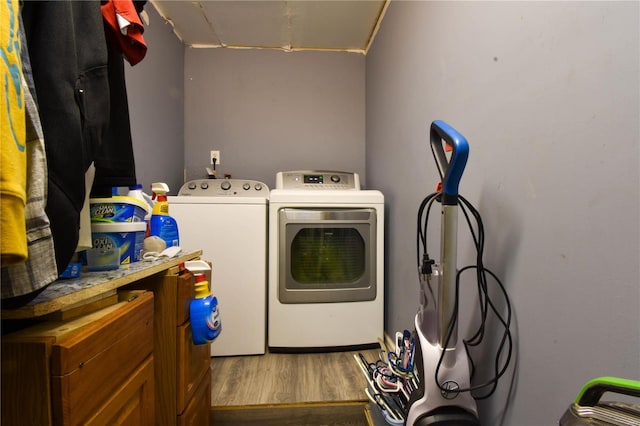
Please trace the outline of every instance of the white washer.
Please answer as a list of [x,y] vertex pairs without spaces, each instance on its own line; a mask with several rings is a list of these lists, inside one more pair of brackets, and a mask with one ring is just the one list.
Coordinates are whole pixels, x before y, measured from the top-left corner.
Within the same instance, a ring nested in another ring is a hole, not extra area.
[[204,179],[189,181],[183,185],[177,196],[168,197],[170,213],[178,222],[181,247],[203,250],[203,259],[212,262],[211,280],[210,284],[213,294],[218,298],[222,327],[221,334],[211,343],[211,356],[264,354],[266,349],[267,234],[267,224],[269,189],[267,185],[259,181],[236,179]]
[[354,173],[318,171],[278,172],[276,179],[276,188],[271,191],[269,205],[269,245],[268,344],[269,348],[319,348],[362,345],[376,343],[384,336],[384,195],[377,190],[360,190],[358,175]]

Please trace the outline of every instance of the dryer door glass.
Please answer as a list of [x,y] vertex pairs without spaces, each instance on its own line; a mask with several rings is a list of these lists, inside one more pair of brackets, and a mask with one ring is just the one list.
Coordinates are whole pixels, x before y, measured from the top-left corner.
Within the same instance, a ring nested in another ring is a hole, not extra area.
[[350,283],[357,283],[362,277],[365,272],[366,257],[364,240],[356,228],[350,227],[313,227],[301,228],[295,236],[291,244],[290,258],[291,275],[295,282],[312,287],[319,284]]

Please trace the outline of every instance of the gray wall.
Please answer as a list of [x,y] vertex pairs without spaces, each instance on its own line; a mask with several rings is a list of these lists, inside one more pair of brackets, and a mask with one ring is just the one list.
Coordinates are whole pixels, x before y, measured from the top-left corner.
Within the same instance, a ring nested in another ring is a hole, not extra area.
[[130,110],[131,128],[138,181],[144,185],[145,192],[150,193],[150,185],[154,182],[166,182],[172,193],[176,193],[183,183],[184,151],[184,46],[174,34],[170,25],[166,24],[150,4],[145,7],[151,21],[143,34],[148,50],[144,60],[132,67],[125,61],[125,69]]
[[[512,367],[493,398],[479,405],[485,425],[498,424],[512,383],[511,401],[503,425],[555,424],[584,382],[601,374],[640,378],[639,165],[639,4],[635,2],[392,2],[369,55],[256,51],[188,50],[183,64],[183,48],[149,6],[152,23],[144,33],[150,49],[145,61],[127,71],[137,170],[144,184],[161,179],[178,189],[185,167],[189,178],[203,177],[210,149],[222,150],[221,173],[273,183],[276,171],[298,168],[333,168],[367,172],[367,186],[384,191],[387,207],[387,290],[386,331],[391,333],[411,326],[418,293],[415,260],[415,225],[418,202],[434,189],[438,176],[427,144],[428,126],[435,119],[445,119],[469,138],[471,152],[460,190],[483,214],[487,234],[485,264],[505,281],[514,307],[518,373]],[[460,229],[460,266],[473,261],[467,235]],[[437,257],[437,231],[430,246]]]
[[[430,122],[443,118],[469,139],[470,155],[460,190],[482,212],[487,236],[484,263],[505,281],[515,312],[518,376],[514,377],[513,367],[493,398],[479,405],[484,425],[498,424],[502,414],[506,425],[555,425],[584,382],[600,375],[640,378],[639,120],[640,116],[639,2],[416,2],[392,1],[366,62],[367,169],[369,185],[384,191],[387,201],[387,332],[410,327],[418,293],[415,254],[415,224],[418,205],[425,195],[432,192],[439,177],[427,142]],[[467,230],[460,227],[459,267],[473,262]],[[502,413],[512,378],[513,392],[507,414]],[[432,248],[438,258],[439,228],[434,229]]]
[[205,168],[209,166],[209,150],[221,150],[221,164],[218,168],[218,175],[230,174],[235,178],[257,179],[274,187],[276,173],[283,170],[312,169],[345,170],[360,173],[361,183],[366,184],[365,165],[365,108],[364,55],[324,52],[286,52],[262,50],[185,49],[152,6],[145,8],[152,21],[143,34],[149,48],[145,60],[133,67],[126,65],[126,73],[138,180],[148,188],[151,182],[164,180],[175,194],[186,180],[207,177]]
[[228,173],[235,178],[256,179],[264,182],[273,189],[277,171],[304,169],[343,170],[358,172],[365,182],[365,105],[364,56],[346,53],[320,52],[287,52],[267,50],[187,49],[185,57],[185,166],[188,179],[206,178],[210,150],[221,150],[221,163],[217,170],[219,178]]

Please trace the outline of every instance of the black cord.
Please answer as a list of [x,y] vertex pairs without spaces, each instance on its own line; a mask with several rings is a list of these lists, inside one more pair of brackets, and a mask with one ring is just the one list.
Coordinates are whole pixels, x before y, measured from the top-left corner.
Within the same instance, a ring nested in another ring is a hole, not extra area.
[[[429,278],[432,273],[432,266],[435,262],[429,258],[427,247],[427,234],[428,220],[433,203],[438,199],[439,193],[431,193],[422,202],[418,210],[417,233],[416,246],[417,244],[417,265],[420,275],[426,278],[427,285],[431,300],[436,305],[433,289]],[[421,295],[421,302],[426,308],[429,300],[424,289],[420,285]],[[422,225],[422,219],[424,215],[424,228]],[[422,245],[422,257],[420,254],[420,249]],[[419,282],[424,281],[419,278]]]
[[[494,367],[494,377],[483,384],[471,386],[469,389],[460,389],[459,392],[468,391],[476,391],[491,385],[492,387],[488,394],[473,397],[478,400],[490,397],[496,389],[499,378],[503,376],[507,369],[510,362],[512,351],[512,339],[510,331],[511,315],[511,306],[504,286],[497,276],[492,272],[485,268],[482,273],[487,273],[493,277],[501,291],[505,300],[505,304],[508,318],[504,319],[487,294],[485,294],[485,299],[487,303],[505,329],[497,350]],[[459,282],[461,273],[472,268],[478,269],[476,265],[470,265],[460,270],[457,275],[456,280],[456,301],[452,320],[454,323],[457,319],[458,307]],[[507,357],[501,368],[500,366],[500,359],[506,344],[507,352]],[[463,340],[469,359],[473,360],[469,351],[469,340]],[[453,325],[448,331],[445,347],[447,347],[453,331]],[[436,377],[444,356],[442,354],[436,370]],[[479,345],[482,340],[478,340],[473,346]],[[482,321],[486,321],[486,317]],[[446,390],[440,386],[441,389]]]
[[[513,345],[510,329],[511,321],[511,305],[505,287],[496,274],[484,267],[483,260],[485,236],[483,223],[480,214],[471,203],[462,196],[458,196],[459,206],[466,220],[476,251],[476,263],[465,267],[459,270],[456,275],[456,285],[454,309],[445,341],[444,348],[448,347],[458,320],[460,276],[465,272],[475,268],[478,291],[478,304],[480,312],[480,319],[478,328],[469,339],[463,339],[464,346],[470,363],[470,382],[475,375],[476,366],[469,348],[478,346],[482,343],[486,334],[486,326],[490,313],[494,314],[504,329],[503,333],[497,348],[494,366],[494,376],[483,383],[473,385],[463,389],[457,389],[458,392],[475,392],[490,387],[486,393],[480,396],[472,396],[477,400],[488,398],[495,392],[499,380],[506,372],[511,360]],[[434,193],[427,196],[422,202],[418,211],[417,250],[417,260],[420,273],[424,274],[427,269],[431,273],[430,264],[424,264],[430,261],[427,251],[427,236],[428,220],[433,202],[438,200],[440,193]],[[488,285],[488,275],[494,280],[504,299],[506,314],[506,319],[496,306],[489,294]],[[442,391],[449,391],[438,381],[438,375],[446,353],[443,349],[435,371],[435,380]],[[506,350],[506,358],[501,361]],[[473,224],[475,220],[475,231]],[[433,293],[430,287],[432,298]]]
[[[424,254],[427,254],[427,233],[428,219],[430,212],[431,207],[433,203],[438,197],[440,193],[432,193],[427,196],[422,202],[419,208],[418,213],[417,236],[417,245],[418,263],[418,267],[421,267],[420,245],[422,244]],[[421,225],[425,207],[427,208],[426,215],[424,218],[424,229]]]

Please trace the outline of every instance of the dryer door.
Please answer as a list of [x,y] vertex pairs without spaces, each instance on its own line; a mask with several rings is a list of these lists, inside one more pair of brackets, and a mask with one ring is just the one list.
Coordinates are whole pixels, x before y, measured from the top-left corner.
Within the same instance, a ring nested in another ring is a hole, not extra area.
[[327,303],[375,300],[376,294],[376,210],[369,208],[347,208],[343,209],[329,208],[284,208],[279,210],[279,283],[278,296],[281,303]]

